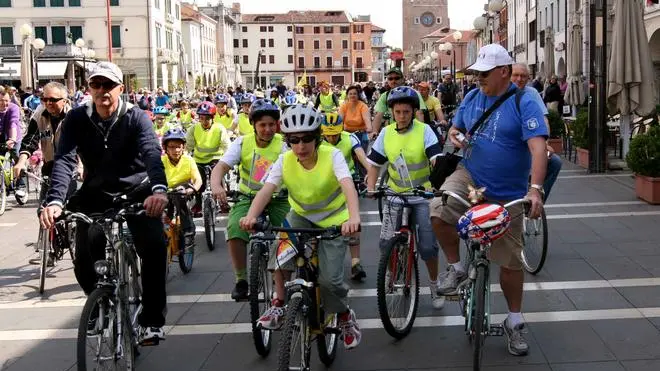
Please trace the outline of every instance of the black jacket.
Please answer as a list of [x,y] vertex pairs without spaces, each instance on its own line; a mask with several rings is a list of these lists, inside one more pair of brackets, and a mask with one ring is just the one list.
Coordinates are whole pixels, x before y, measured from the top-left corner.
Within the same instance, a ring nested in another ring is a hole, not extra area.
[[148,178],[151,184],[151,189],[167,189],[167,182],[161,158],[161,149],[150,120],[144,111],[133,105],[120,101],[118,110],[120,118],[110,125],[107,131],[101,123],[95,123],[92,119],[93,107],[91,102],[70,111],[62,123],[61,134],[55,156],[55,162],[51,178],[51,186],[46,200],[48,204],[63,204],[72,175],[77,164],[76,153],[80,156],[85,169],[85,177],[82,187],[86,193],[97,193],[124,194],[133,190]]

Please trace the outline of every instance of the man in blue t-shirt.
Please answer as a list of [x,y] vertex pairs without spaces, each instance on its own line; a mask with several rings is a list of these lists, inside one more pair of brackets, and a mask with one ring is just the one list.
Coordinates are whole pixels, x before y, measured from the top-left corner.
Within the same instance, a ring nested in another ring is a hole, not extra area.
[[[530,218],[538,218],[542,210],[543,189],[542,185],[547,165],[545,140],[548,135],[543,113],[533,96],[519,93],[513,94],[500,105],[478,129],[473,136],[462,142],[456,137],[460,133],[467,133],[479,119],[499,98],[517,87],[510,82],[514,62],[505,49],[496,43],[481,47],[476,63],[469,68],[478,74],[480,88],[472,91],[466,96],[458,110],[448,136],[455,147],[464,148],[464,159],[453,174],[447,178],[441,189],[451,191],[467,198],[469,183],[477,187],[485,187],[485,197],[491,201],[505,202],[524,197],[531,199]],[[525,327],[521,312],[524,274],[521,261],[523,221],[523,206],[519,205],[509,208],[511,223],[509,229],[502,237],[494,241],[489,258],[500,267],[500,284],[509,308],[509,314],[503,324],[508,350],[512,355],[526,355],[529,347],[522,335]],[[443,282],[438,284],[439,293],[446,295],[455,295],[457,285],[466,278],[465,267],[460,263],[459,242],[455,224],[466,208],[455,200],[449,198],[446,207],[439,198],[432,201],[430,214],[434,230],[449,263]],[[532,184],[528,191],[530,168]]]

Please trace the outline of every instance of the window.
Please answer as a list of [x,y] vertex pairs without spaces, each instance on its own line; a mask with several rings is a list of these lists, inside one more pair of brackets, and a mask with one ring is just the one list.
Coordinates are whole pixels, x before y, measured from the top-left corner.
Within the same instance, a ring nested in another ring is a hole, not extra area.
[[0,27],[0,45],[12,45],[14,44],[13,35],[13,28],[11,27]]
[[113,6],[119,6],[119,0],[110,0],[110,5]]
[[274,64],[275,62],[275,56],[273,55],[269,55],[269,62],[270,64]]
[[0,7],[10,7],[12,6],[11,1],[12,0],[0,0]]
[[300,26],[296,26],[295,31],[296,34],[303,34],[304,32],[304,27]]
[[268,42],[268,46],[270,47],[274,47],[274,39],[269,39]]
[[340,33],[345,34],[350,32],[350,30],[349,26],[340,26]]
[[327,40],[326,41],[326,49],[331,50],[332,48],[332,41],[333,40],[329,39]]
[[155,7],[156,9],[160,9],[160,0],[155,0]]
[[46,5],[46,0],[33,0],[33,6],[36,7],[45,7]]
[[420,24],[420,17],[414,17],[414,24]]
[[62,45],[66,44],[66,30],[65,26],[51,26],[52,44],[58,45]]
[[291,38],[287,39],[287,47],[293,47],[293,40],[294,39]]
[[164,9],[166,14],[170,14],[171,12],[171,0],[165,0],[165,5]]
[[321,29],[320,26],[317,26],[313,27],[313,30],[314,34],[319,34],[321,33]]
[[313,45],[314,50],[316,50],[320,49],[320,41],[318,40],[314,40]]
[[289,25],[288,27],[287,25],[287,32],[292,32],[293,28],[293,27]]
[[248,64],[248,55],[244,55],[242,56],[243,62],[243,64]]
[[324,33],[333,33],[334,31],[334,27],[332,26],[324,26]]
[[305,66],[305,61],[304,57],[298,57],[298,68],[304,68]]
[[364,42],[362,41],[354,41],[353,49],[356,50],[364,50]]
[[268,32],[274,32],[274,27],[272,26],[268,26]]
[[356,68],[364,68],[363,64],[363,60],[362,57],[356,57]]
[[242,39],[242,47],[244,48],[248,48],[248,40],[246,39]]
[[304,40],[298,40],[298,49],[302,50],[303,48],[304,50]]
[[248,27],[246,26],[242,26],[242,32],[248,32]]
[[235,48],[239,48],[239,39],[233,39],[233,47]]
[[356,33],[364,33],[364,25],[360,24],[362,25],[354,25],[353,28],[353,32]]
[[266,64],[266,55],[262,54],[260,56],[260,63],[262,64]]
[[162,46],[162,27],[158,24],[156,22],[156,36],[155,34],[156,40],[156,46],[157,48],[161,48]]
[[344,67],[348,67],[349,63],[349,57],[347,56],[343,56],[342,59],[342,66]]
[[119,25],[112,25],[111,29],[112,43],[112,47],[115,48],[120,48],[122,47],[121,40],[121,26]]
[[535,41],[536,39],[536,20],[535,20],[529,23],[529,41]]
[[260,46],[263,47],[261,48],[266,47],[266,39],[260,39]]
[[80,0],[69,0],[68,3],[69,6],[72,7],[77,6],[81,6],[81,4]]
[[240,58],[240,56],[236,55],[234,57],[234,64],[239,64]]
[[48,44],[49,38],[48,39],[47,27],[45,26],[36,26],[38,27],[34,27],[35,37],[35,38],[39,38],[43,39],[46,44]]
[[313,59],[313,64],[314,68],[320,68],[320,57],[316,56]]
[[437,17],[436,19],[436,23],[439,24],[443,23],[442,22],[442,18],[441,17]]
[[288,55],[287,60],[287,61],[289,64],[293,64],[293,55]]
[[180,18],[180,8],[179,4],[175,4],[175,9],[174,14],[175,12],[175,17],[178,21]]
[[260,26],[260,32],[265,32],[267,31],[267,27],[265,26]]
[[348,49],[348,40],[342,40],[342,49]]
[[[166,29],[166,48],[171,50],[173,48],[172,37],[172,33],[170,30]],[[113,43],[114,45],[114,42]]]
[[329,57],[326,57],[326,66],[330,68],[332,67],[333,61],[333,60],[331,56],[327,56]]
[[75,43],[76,40],[83,37],[82,32],[82,26],[70,26],[69,30],[70,30],[71,36],[71,40]]

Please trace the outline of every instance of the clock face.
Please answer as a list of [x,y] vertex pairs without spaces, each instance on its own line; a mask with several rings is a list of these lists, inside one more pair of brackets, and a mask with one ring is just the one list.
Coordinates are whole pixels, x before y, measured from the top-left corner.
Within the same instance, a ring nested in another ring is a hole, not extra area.
[[420,18],[421,22],[423,25],[428,27],[433,25],[435,18],[435,17],[432,13],[428,12],[425,13],[424,12]]

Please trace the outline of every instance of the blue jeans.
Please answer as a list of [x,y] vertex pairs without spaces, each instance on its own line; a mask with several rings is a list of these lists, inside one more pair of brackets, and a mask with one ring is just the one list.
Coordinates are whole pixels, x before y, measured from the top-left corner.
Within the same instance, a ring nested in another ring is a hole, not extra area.
[[[438,256],[439,246],[434,235],[430,220],[429,201],[424,200],[420,202],[416,202],[410,205],[412,209],[412,214],[409,223],[411,227],[417,226],[418,248],[422,260],[437,259]],[[387,242],[393,237],[401,224],[403,207],[402,203],[392,202],[388,200],[383,200],[383,217],[379,245],[381,250],[386,246]]]
[[544,202],[546,202],[550,194],[552,188],[557,179],[557,178],[562,166],[562,161],[560,157],[556,154],[552,154],[548,161],[546,174],[543,186],[545,193],[545,197]]

